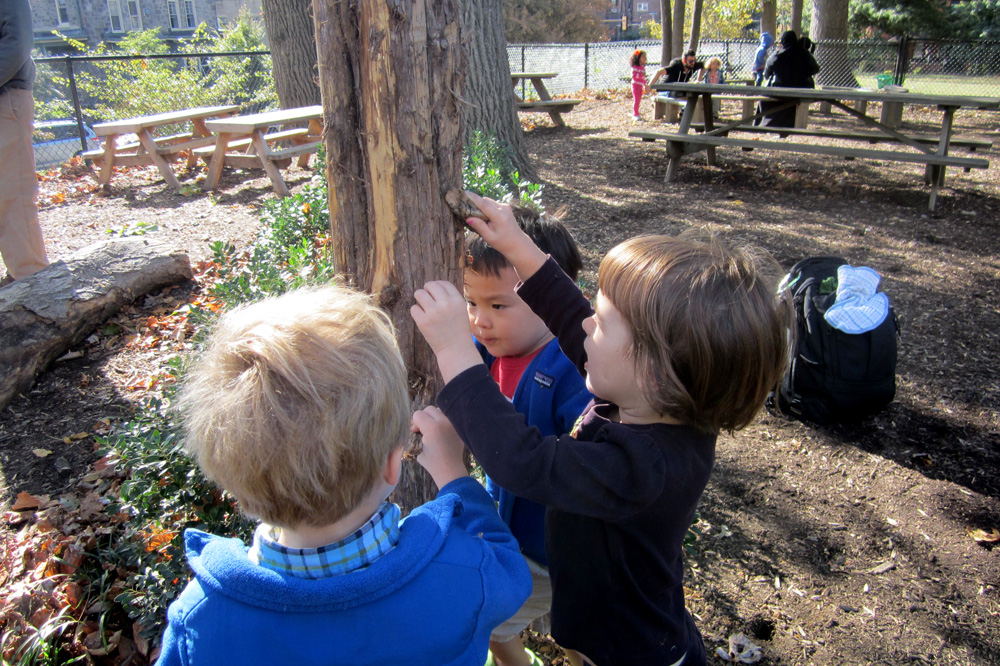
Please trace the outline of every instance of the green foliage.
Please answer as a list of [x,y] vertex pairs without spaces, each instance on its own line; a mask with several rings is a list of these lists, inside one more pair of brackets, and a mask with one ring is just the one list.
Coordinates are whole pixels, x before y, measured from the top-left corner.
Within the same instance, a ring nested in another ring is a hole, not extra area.
[[[199,106],[239,104],[243,112],[256,112],[277,104],[277,97],[271,72],[269,56],[206,58],[198,54],[239,50],[266,50],[263,25],[243,9],[234,23],[221,31],[209,30],[203,23],[190,39],[181,41],[175,58],[152,58],[95,61],[77,75],[78,87],[88,103],[88,115],[105,120],[158,113]],[[170,47],[160,36],[160,26],[149,30],[128,33],[121,41],[113,45],[102,43],[89,52],[83,43],[66,40],[73,46],[92,56],[129,54],[165,55],[170,53]],[[44,108],[44,114],[54,113]]]
[[252,531],[252,524],[240,515],[231,499],[212,484],[184,452],[175,426],[166,412],[166,403],[158,399],[150,399],[131,422],[126,423],[112,436],[101,440],[102,446],[120,459],[120,463],[129,473],[129,477],[122,485],[119,501],[109,507],[109,512],[127,515],[122,531],[101,554],[101,559],[131,570],[124,590],[114,599],[147,629],[159,628],[164,621],[166,607],[183,587],[189,576],[183,548],[183,530],[192,527],[215,533],[248,537]]
[[15,628],[10,629],[0,637],[0,654],[10,654],[9,659],[3,659],[4,666],[43,666],[61,664],[67,665],[82,661],[86,657],[82,656],[69,660],[62,659],[59,646],[63,632],[76,624],[76,620],[68,614],[70,607],[63,607],[53,616],[36,628],[28,624],[22,636],[15,632]]
[[276,295],[305,284],[328,282],[335,274],[329,239],[330,227],[326,185],[320,181],[303,186],[302,191],[292,196],[267,202],[262,213],[263,232],[245,255],[237,255],[234,245],[218,242],[211,244],[215,262],[219,265],[219,281],[212,287],[211,294],[229,305],[254,301],[269,295]]
[[641,39],[662,39],[662,24],[652,20],[647,20],[640,28],[639,34]]
[[463,156],[463,183],[465,188],[487,197],[506,202],[514,200],[541,210],[542,185],[523,180],[518,172],[514,170],[510,157],[495,135],[477,130],[465,148]]

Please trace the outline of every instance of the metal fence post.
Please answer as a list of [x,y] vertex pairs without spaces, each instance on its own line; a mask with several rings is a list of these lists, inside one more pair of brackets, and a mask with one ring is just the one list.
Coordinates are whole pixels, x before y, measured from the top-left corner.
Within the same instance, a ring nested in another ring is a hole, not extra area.
[[81,107],[73,68],[72,56],[66,56],[66,65],[71,96],[73,104],[75,118],[77,122],[78,134],[81,144],[81,148],[85,153],[89,148],[86,142],[86,137],[83,128],[83,123]]
[[897,53],[897,58],[894,70],[894,85],[903,85],[908,68],[910,39],[908,35],[904,35],[899,41]]
[[589,42],[584,44],[584,88],[589,90]]

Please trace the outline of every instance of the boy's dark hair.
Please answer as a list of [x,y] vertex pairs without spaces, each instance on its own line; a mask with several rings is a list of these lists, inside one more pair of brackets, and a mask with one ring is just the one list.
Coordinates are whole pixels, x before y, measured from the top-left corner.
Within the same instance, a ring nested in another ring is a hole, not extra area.
[[[521,205],[512,203],[511,207],[519,226],[543,252],[550,255],[567,275],[575,281],[583,265],[582,257],[577,245],[569,231],[561,221],[559,214],[553,215],[541,213],[534,209]],[[477,273],[499,277],[502,270],[512,266],[505,257],[486,243],[479,235],[470,232],[467,237],[465,267]]]
[[634,67],[636,66],[640,66],[640,61],[641,57],[646,52],[640,49],[636,49],[632,55],[630,59],[630,65]]

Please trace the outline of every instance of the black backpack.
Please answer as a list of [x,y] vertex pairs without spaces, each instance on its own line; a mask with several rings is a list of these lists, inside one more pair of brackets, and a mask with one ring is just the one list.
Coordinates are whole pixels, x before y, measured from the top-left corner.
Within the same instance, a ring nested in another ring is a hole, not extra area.
[[797,262],[785,279],[793,298],[795,318],[790,366],[780,385],[768,398],[768,408],[787,417],[822,424],[856,421],[881,410],[894,399],[898,327],[895,313],[890,305],[888,316],[873,330],[858,334],[849,334],[833,327],[823,317],[836,300],[837,268],[849,262],[837,257],[813,257]]

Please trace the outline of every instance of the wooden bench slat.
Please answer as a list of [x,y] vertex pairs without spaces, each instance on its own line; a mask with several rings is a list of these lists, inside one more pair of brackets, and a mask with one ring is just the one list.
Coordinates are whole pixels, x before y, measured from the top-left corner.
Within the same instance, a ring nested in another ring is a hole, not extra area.
[[545,100],[523,101],[517,103],[519,111],[532,112],[546,112],[550,111],[567,112],[572,111],[575,106],[583,102],[583,99],[554,99],[552,100]]
[[[805,129],[781,127],[743,125],[729,130],[737,132],[758,133],[768,133],[795,136],[812,136],[837,139],[866,141],[870,143],[887,142],[897,142],[895,138],[883,133],[869,132],[843,132],[834,130],[818,129]],[[963,147],[973,151],[977,149],[987,150],[992,147],[992,143],[988,141],[972,139],[965,139],[952,137],[949,142],[950,147]],[[911,139],[921,143],[936,145],[939,140],[938,136],[906,135]],[[697,131],[704,131],[704,123],[692,123],[691,128]]]
[[958,157],[951,155],[942,155],[854,148],[785,142],[730,138],[728,137],[656,132],[643,130],[633,130],[628,135],[642,139],[665,140],[669,142],[717,147],[722,146],[737,147],[750,150],[759,149],[827,155],[851,159],[856,158],[951,166],[967,168],[989,168],[988,160],[981,158]]
[[[292,129],[279,131],[264,135],[265,141],[269,143],[282,139],[308,135],[310,131],[308,128],[294,128]],[[227,145],[227,150],[239,148],[245,148],[252,143],[252,139],[248,137],[230,141]],[[214,145],[196,149],[194,152],[198,157],[209,156],[215,151]]]
[[283,149],[269,152],[267,158],[274,161],[314,152],[317,150],[321,142],[317,141],[309,143],[298,145]]

